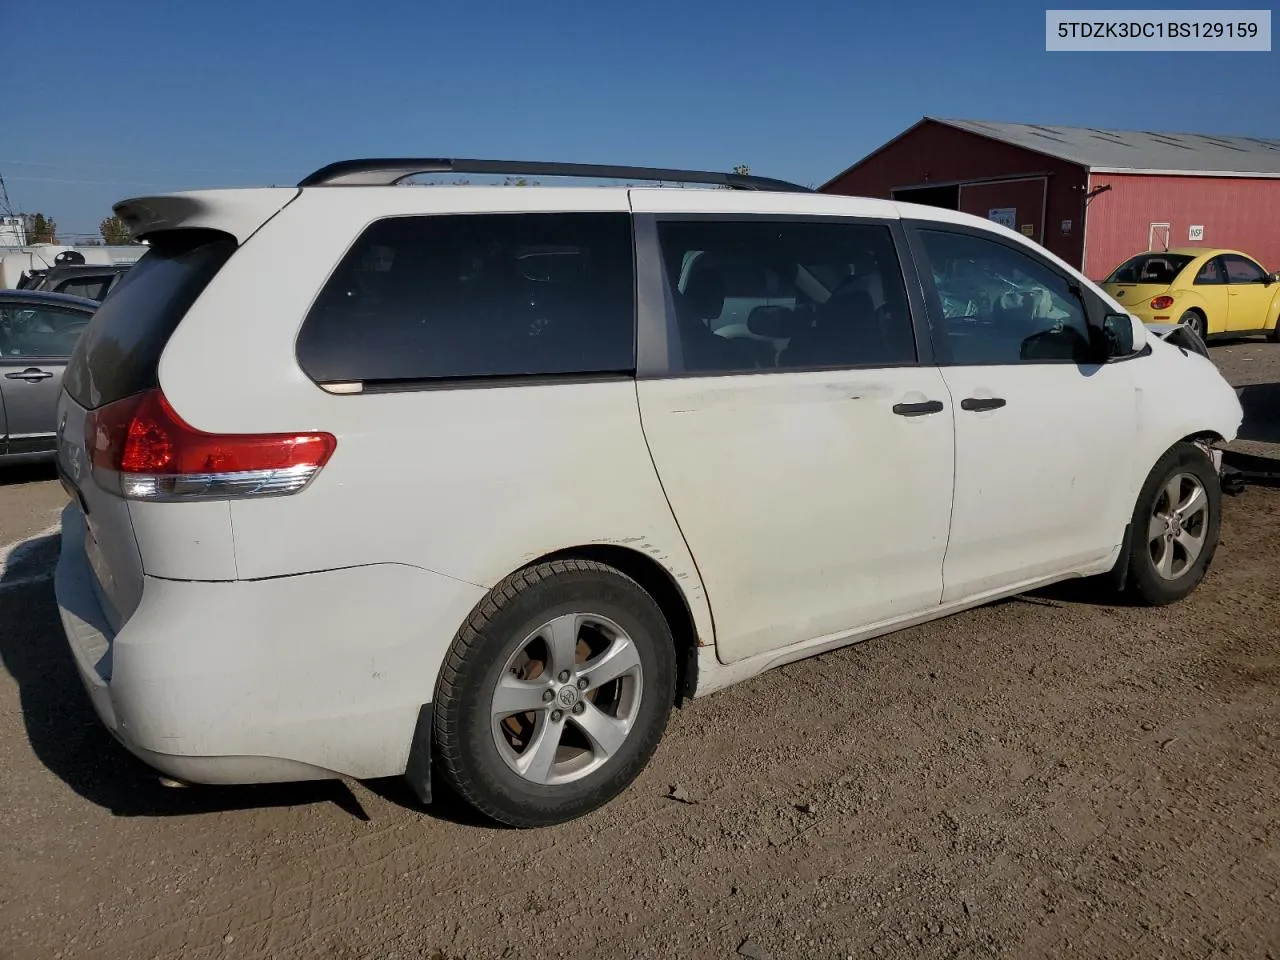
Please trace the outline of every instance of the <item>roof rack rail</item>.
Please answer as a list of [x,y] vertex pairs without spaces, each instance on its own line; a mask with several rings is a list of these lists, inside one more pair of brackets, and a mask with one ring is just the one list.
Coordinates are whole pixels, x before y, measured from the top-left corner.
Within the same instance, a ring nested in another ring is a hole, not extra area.
[[649,180],[720,185],[736,189],[790,192],[814,192],[809,188],[781,180],[744,174],[657,168],[573,163],[441,158],[383,158],[339,161],[321,168],[299,182],[298,187],[364,185],[393,185],[414,176],[432,173],[467,174],[483,174],[635,180]]

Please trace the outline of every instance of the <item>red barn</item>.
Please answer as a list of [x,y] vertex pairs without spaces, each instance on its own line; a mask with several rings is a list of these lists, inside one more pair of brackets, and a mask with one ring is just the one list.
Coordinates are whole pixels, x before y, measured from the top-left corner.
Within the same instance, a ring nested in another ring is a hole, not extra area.
[[1280,270],[1280,140],[1188,134],[1171,134],[926,117],[819,188],[821,192],[897,199],[954,209],[1000,221],[1026,234],[1097,281],[1125,259],[1142,251],[1191,246],[1238,248],[1252,255],[1270,271]]

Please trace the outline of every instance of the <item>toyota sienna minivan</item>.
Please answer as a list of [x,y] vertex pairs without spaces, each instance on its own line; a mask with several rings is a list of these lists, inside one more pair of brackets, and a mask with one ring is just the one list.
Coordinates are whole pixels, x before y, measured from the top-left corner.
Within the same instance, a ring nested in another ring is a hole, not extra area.
[[[546,825],[586,814],[625,789],[655,752],[673,705],[807,656],[1067,578],[1088,577],[1151,605],[1180,600],[1200,583],[1218,545],[1221,499],[1218,449],[1241,425],[1239,400],[1202,351],[1161,339],[1070,266],[1018,233],[962,213],[883,200],[830,196],[747,175],[490,161],[378,160],[337,162],[290,188],[212,190],[125,200],[115,212],[150,249],[107,296],[71,356],[57,410],[59,471],[70,494],[55,587],[71,649],[98,716],[126,748],[169,777],[197,784],[404,776],[427,802],[434,775],[486,816],[514,826]],[[683,182],[685,187],[405,185],[402,180],[438,171]]]

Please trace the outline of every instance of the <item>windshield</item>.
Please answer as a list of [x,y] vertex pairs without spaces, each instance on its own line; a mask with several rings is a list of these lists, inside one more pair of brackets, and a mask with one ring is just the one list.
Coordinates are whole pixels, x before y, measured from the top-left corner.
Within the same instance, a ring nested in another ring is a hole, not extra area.
[[1002,250],[995,248],[985,257],[963,256],[948,260],[941,256],[935,258],[933,276],[942,301],[944,316],[950,319],[988,318],[1004,310],[1025,305],[1031,317],[1057,320],[1069,317],[1072,313],[1070,302],[1062,292],[1051,290],[1038,278],[1028,274]]
[[1166,253],[1142,253],[1127,260],[1110,275],[1105,282],[1112,283],[1151,284],[1172,284],[1177,276],[1192,261],[1193,257],[1179,254]]

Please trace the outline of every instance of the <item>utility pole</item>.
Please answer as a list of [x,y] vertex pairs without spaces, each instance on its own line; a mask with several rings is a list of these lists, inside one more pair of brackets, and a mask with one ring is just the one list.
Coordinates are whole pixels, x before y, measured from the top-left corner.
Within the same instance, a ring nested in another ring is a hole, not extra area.
[[26,240],[25,221],[13,208],[3,176],[0,174],[0,237],[10,233],[17,245],[24,245]]
[[17,216],[12,207],[3,176],[4,175],[0,175],[0,215],[9,216]]

